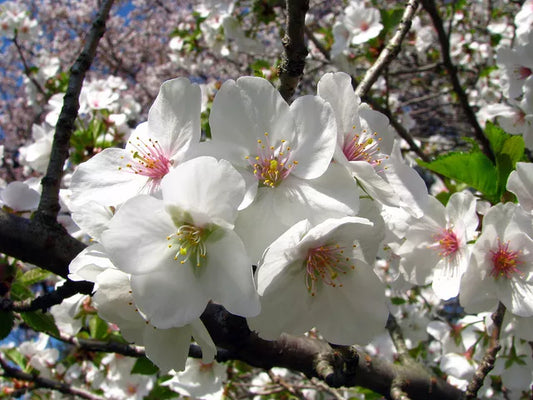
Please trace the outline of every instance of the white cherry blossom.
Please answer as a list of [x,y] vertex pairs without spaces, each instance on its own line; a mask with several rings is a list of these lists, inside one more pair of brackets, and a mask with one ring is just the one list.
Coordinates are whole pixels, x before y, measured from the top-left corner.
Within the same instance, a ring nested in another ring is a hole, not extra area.
[[492,207],[484,217],[482,232],[473,247],[471,261],[461,281],[460,301],[467,312],[491,311],[500,300],[511,313],[523,317],[533,316],[533,217],[514,203],[501,203]]
[[329,219],[314,227],[306,220],[299,222],[278,238],[265,252],[257,271],[258,292],[261,296],[262,310],[258,317],[248,319],[249,326],[262,337],[269,340],[277,339],[281,333],[302,334],[314,327],[331,343],[342,344],[367,343],[384,328],[388,313],[386,305],[383,286],[366,260],[375,258],[375,253],[367,245],[376,239],[372,233],[372,222],[356,216],[337,219]]
[[309,219],[316,224],[327,218],[354,215],[358,209],[359,198],[356,182],[344,168],[331,163],[337,135],[334,115],[330,106],[317,96],[304,96],[297,99],[289,106],[274,87],[265,78],[243,77],[235,81],[230,80],[224,83],[215,98],[210,116],[210,121],[213,140],[199,147],[199,152],[205,152],[230,161],[241,173],[247,183],[246,197],[240,207],[241,211],[236,222],[236,231],[243,239],[253,262],[257,261],[266,247],[284,231],[302,219]]
[[476,211],[476,201],[472,193],[464,191],[452,194],[445,208],[436,198],[429,196],[427,204],[422,217],[412,222],[405,235],[405,242],[394,252],[401,257],[400,265],[408,281],[418,285],[423,285],[433,281],[433,289],[439,298],[446,300],[458,294],[461,277],[468,265],[470,253],[467,243],[474,238],[478,222]]
[[122,271],[132,275],[131,284],[135,302],[145,317],[152,325],[162,329],[186,325],[199,318],[209,301],[221,303],[232,313],[243,316],[253,316],[259,312],[259,303],[252,279],[251,262],[241,240],[232,229],[237,213],[237,206],[241,203],[244,193],[244,182],[240,174],[225,160],[217,161],[211,157],[198,157],[176,167],[162,181],[162,200],[146,195],[139,195],[124,203],[109,223],[109,229],[102,234],[102,243],[112,262]]
[[171,169],[187,159],[189,149],[192,143],[200,140],[200,113],[201,93],[198,85],[190,83],[188,79],[178,78],[163,83],[157,97],[148,114],[148,121],[138,126],[132,134],[125,149],[109,148],[97,154],[85,163],[80,164],[72,176],[71,187],[74,212],[88,202],[94,201],[102,204],[115,206],[138,194],[143,193],[157,195],[160,191],[161,180]]

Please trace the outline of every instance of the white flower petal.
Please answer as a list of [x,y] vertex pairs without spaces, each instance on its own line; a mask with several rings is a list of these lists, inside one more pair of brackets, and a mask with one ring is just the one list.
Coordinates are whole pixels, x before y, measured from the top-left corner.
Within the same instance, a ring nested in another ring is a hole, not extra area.
[[172,260],[176,250],[169,248],[167,237],[171,234],[175,233],[176,229],[165,209],[163,201],[147,195],[142,195],[133,198],[126,202],[117,212],[109,224],[109,229],[102,234],[102,243],[110,258],[117,267],[125,272],[135,274],[145,274],[150,273],[167,260]]
[[148,126],[153,139],[157,140],[168,153],[173,155],[173,159],[182,160],[192,142],[200,142],[200,134],[201,91],[198,85],[191,83],[187,78],[177,78],[164,82],[161,86],[159,93],[149,111],[148,118]]
[[293,149],[293,159],[299,162],[291,173],[303,179],[312,179],[317,178],[325,172],[331,161],[335,150],[337,134],[337,128],[333,111],[327,102],[315,96],[303,96],[296,99],[290,107],[296,123],[297,141],[288,143]]
[[202,223],[225,223],[231,227],[237,215],[237,208],[244,198],[245,184],[243,178],[231,164],[225,160],[218,161],[212,157],[197,157],[178,166],[165,176],[161,184],[163,197],[165,203],[185,210],[192,215],[197,224],[195,214],[208,216],[210,220]]

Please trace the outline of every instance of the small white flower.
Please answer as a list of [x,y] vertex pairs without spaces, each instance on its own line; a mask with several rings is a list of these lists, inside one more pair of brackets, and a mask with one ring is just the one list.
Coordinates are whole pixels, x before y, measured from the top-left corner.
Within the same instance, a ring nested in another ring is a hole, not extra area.
[[433,282],[432,287],[438,297],[445,300],[458,295],[461,277],[468,265],[471,252],[466,243],[474,238],[478,222],[476,211],[476,201],[472,193],[464,191],[452,194],[446,208],[434,197],[428,195],[428,201],[423,217],[413,221],[405,235],[405,242],[394,252],[401,257],[400,265],[404,272],[406,279],[415,284],[422,285]]
[[167,386],[172,390],[184,396],[189,396],[193,398],[205,400],[217,400],[223,398],[224,383],[228,379],[226,369],[226,365],[215,362],[205,363],[201,360],[192,358],[188,358],[186,362],[184,371],[175,373],[171,371],[172,378],[162,383],[162,386]]
[[82,207],[88,202],[95,201],[102,204],[115,206],[138,194],[144,193],[157,195],[160,191],[160,184],[163,177],[181,162],[187,159],[188,151],[192,143],[200,140],[200,111],[201,93],[198,85],[192,84],[184,77],[164,82],[157,97],[148,114],[148,121],[139,125],[133,133],[125,149],[109,148],[97,154],[88,161],[79,165],[72,177],[71,185],[73,212]]
[[384,328],[388,313],[385,303],[384,288],[365,259],[375,259],[375,251],[369,251],[367,244],[376,239],[372,233],[372,224],[366,219],[355,217],[347,217],[339,219],[329,219],[313,228],[307,220],[299,222],[283,234],[266,250],[257,271],[257,279],[258,291],[261,296],[262,310],[258,317],[247,319],[252,330],[256,330],[260,336],[268,340],[277,339],[281,333],[302,334],[314,327],[330,342],[347,345],[357,343],[367,343]]
[[247,190],[236,225],[236,231],[242,238],[253,261],[258,260],[266,247],[284,231],[300,220],[308,219],[317,224],[327,218],[355,215],[358,209],[359,199],[356,182],[345,169],[331,162],[335,150],[336,134],[335,118],[331,107],[318,96],[301,96],[289,106],[269,81],[255,77],[242,77],[235,81],[225,81],[215,98],[210,116],[212,140],[199,146],[199,150],[230,161],[241,173],[247,184]]
[[330,56],[335,57],[343,52],[347,47],[364,43],[379,35],[383,27],[380,21],[380,13],[378,9],[370,8],[366,8],[363,2],[352,0],[346,8],[341,22],[337,22],[333,27],[334,41],[333,47]]
[[251,262],[241,240],[232,229],[237,213],[237,206],[241,203],[244,193],[244,182],[240,174],[225,160],[217,161],[210,157],[199,157],[181,164],[170,172],[162,181],[162,200],[146,195],[137,196],[124,203],[109,223],[109,229],[102,234],[102,243],[114,264],[123,271],[132,275],[131,282],[135,302],[151,324],[159,328],[179,327],[198,319],[210,300],[220,303],[233,313],[244,316],[256,315],[259,311],[259,303],[252,279]]
[[471,261],[461,281],[460,301],[467,312],[491,311],[500,300],[512,314],[524,317],[533,316],[533,217],[514,203],[500,203],[490,209],[484,217],[482,233],[473,246]]

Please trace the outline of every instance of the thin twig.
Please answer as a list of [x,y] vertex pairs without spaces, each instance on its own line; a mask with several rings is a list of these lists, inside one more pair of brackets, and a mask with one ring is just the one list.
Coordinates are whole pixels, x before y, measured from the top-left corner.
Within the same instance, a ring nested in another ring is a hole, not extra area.
[[409,145],[411,150],[417,154],[422,160],[426,162],[430,162],[430,158],[421,150],[405,127],[395,118],[389,110],[381,106],[371,98],[365,97],[363,100],[372,106],[373,109],[380,112],[388,117],[391,124],[401,138],[402,137]]
[[410,28],[418,6],[418,0],[409,0],[397,30],[395,34],[387,45],[380,54],[378,58],[374,63],[371,68],[368,69],[364,77],[357,87],[355,91],[358,96],[362,97],[366,94],[382,72],[396,57],[399,53],[401,48],[401,44],[408,32]]
[[[395,318],[392,314],[389,314],[387,322],[386,327],[393,342],[397,350],[400,363],[405,364],[409,363],[413,360],[408,351],[408,349],[403,336],[403,333]],[[395,384],[395,382],[392,383]]]
[[0,356],[0,365],[3,371],[1,375],[5,377],[12,378],[19,380],[30,382],[34,385],[35,388],[43,388],[55,390],[68,395],[78,396],[85,399],[92,400],[105,400],[103,398],[83,389],[75,387],[63,382],[47,378],[41,377],[38,375],[24,372],[16,368],[9,366],[7,362]]
[[320,42],[309,28],[309,27],[305,26],[305,33],[308,38],[317,48],[327,60],[330,60],[330,54],[328,51],[321,42]]
[[289,103],[293,96],[303,74],[306,59],[308,52],[307,46],[305,44],[305,17],[309,7],[309,0],[287,0],[286,5],[287,11],[286,32],[282,40],[284,51],[279,69],[280,86],[278,90],[284,99]]
[[78,348],[89,351],[96,351],[108,353],[117,353],[125,356],[134,357],[141,357],[145,356],[144,348],[140,346],[131,345],[114,341],[104,341],[92,339],[84,339],[62,334],[57,339],[70,344]]
[[490,160],[494,161],[494,156],[491,150],[489,142],[484,133],[469,102],[468,97],[460,82],[456,67],[451,60],[449,38],[445,31],[442,20],[434,0],[420,0],[423,7],[431,17],[433,24],[437,32],[444,66],[447,72],[454,91],[457,96],[466,118],[471,126],[483,152]]
[[13,42],[16,48],[23,65],[24,73],[27,77],[33,84],[40,93],[46,98],[48,98],[45,91],[39,82],[34,77],[30,67],[29,66],[24,55],[21,47],[19,43],[18,42],[16,34],[14,38],[13,37]]
[[490,346],[487,350],[472,379],[467,388],[465,395],[465,400],[477,399],[477,393],[482,386],[484,380],[488,374],[494,367],[496,356],[501,347],[499,341],[503,319],[506,309],[500,301],[497,310],[492,314],[493,328],[491,335]]
[[389,73],[390,76],[399,76],[404,75],[417,74],[434,70],[440,67],[442,63],[432,63],[430,64],[424,65],[417,68],[413,68],[405,70],[400,70],[394,71]]
[[105,31],[105,25],[114,0],[103,1],[97,16],[93,23],[83,50],[70,70],[70,76],[67,90],[64,99],[64,103],[56,127],[49,163],[46,174],[42,181],[42,194],[38,209],[34,217],[51,226],[56,225],[57,215],[60,209],[59,200],[59,190],[65,162],[69,155],[69,148],[70,138],[74,129],[74,125],[79,109],[79,97],[85,76],[96,54],[98,44]]

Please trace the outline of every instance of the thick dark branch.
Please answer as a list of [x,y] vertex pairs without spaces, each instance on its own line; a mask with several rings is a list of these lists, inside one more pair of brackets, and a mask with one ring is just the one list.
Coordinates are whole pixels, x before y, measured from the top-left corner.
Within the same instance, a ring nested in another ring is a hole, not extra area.
[[80,388],[77,388],[63,382],[38,376],[39,375],[24,372],[16,368],[10,367],[4,359],[0,356],[0,365],[2,369],[2,376],[19,380],[30,382],[34,385],[35,388],[43,388],[55,390],[68,395],[72,395],[91,400],[103,400],[103,398]]
[[364,77],[357,87],[355,91],[358,96],[362,97],[366,94],[382,72],[396,57],[399,53],[401,48],[401,44],[408,32],[410,28],[418,6],[418,0],[409,0],[407,4],[400,23],[395,34],[380,54],[378,58],[374,63],[371,68],[368,69]]
[[494,367],[496,356],[501,347],[499,341],[502,323],[506,308],[500,301],[497,310],[493,313],[492,318],[494,324],[492,328],[491,341],[490,346],[487,350],[473,377],[466,390],[466,400],[472,400],[477,398],[477,393],[482,386],[484,380],[488,374]]
[[64,164],[68,157],[70,140],[79,108],[79,97],[85,76],[95,56],[98,44],[105,31],[105,25],[114,0],[107,0],[102,2],[98,15],[94,21],[82,52],[70,70],[70,76],[67,90],[64,99],[64,103],[57,124],[49,163],[46,174],[42,181],[42,196],[35,218],[50,225],[54,225],[60,208],[59,203],[59,191]]
[[14,257],[22,261],[37,265],[65,278],[68,276],[68,267],[72,259],[87,246],[70,236],[64,229],[46,225],[35,220],[31,220],[16,216],[0,209],[0,252]]
[[78,293],[91,294],[94,285],[90,282],[80,281],[82,282],[67,280],[66,282],[55,290],[35,298],[36,299],[20,302],[15,302],[10,299],[0,299],[0,311],[4,311],[27,312],[40,310],[44,311],[53,306],[62,303],[63,300],[72,296]]
[[442,55],[443,63],[448,75],[454,91],[456,94],[466,118],[472,127],[476,138],[477,139],[484,154],[494,162],[494,156],[492,153],[489,142],[484,133],[468,100],[468,97],[460,82],[456,67],[451,60],[449,39],[444,29],[443,23],[434,0],[420,0],[423,7],[431,17],[433,24],[437,32]]
[[452,399],[456,400],[463,398],[463,392],[440,379],[431,375],[421,368],[416,368],[411,365],[407,366],[396,365],[369,355],[360,347],[332,346],[325,342],[311,338],[282,335],[277,341],[268,341],[260,338],[248,328],[245,319],[229,314],[223,307],[210,303],[202,316],[202,320],[206,326],[217,346],[227,350],[227,357],[243,361],[253,366],[268,369],[278,366],[301,372],[310,378],[315,377],[325,381],[329,385],[334,387],[358,385],[371,389],[389,398],[393,385],[401,379],[402,389],[410,398]]
[[279,91],[284,98],[289,104],[294,94],[297,86],[303,74],[308,50],[304,40],[305,34],[305,16],[309,8],[309,0],[287,0],[287,10],[286,33],[282,40],[284,51],[279,69],[280,84]]

